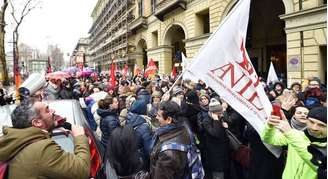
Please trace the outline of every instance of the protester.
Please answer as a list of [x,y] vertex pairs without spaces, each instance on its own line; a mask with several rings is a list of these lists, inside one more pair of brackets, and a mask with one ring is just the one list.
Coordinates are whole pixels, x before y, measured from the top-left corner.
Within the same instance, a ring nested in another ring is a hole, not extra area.
[[3,106],[10,103],[12,99],[9,95],[8,97],[7,91],[4,87],[1,81],[0,84],[0,106]]
[[302,92],[302,85],[300,83],[296,82],[294,83],[292,83],[290,88],[294,93],[298,94]]
[[139,93],[139,96],[137,96],[137,100],[133,102],[131,107],[128,112],[126,119],[126,125],[130,125],[136,132],[138,145],[138,150],[142,159],[143,159],[144,165],[143,169],[148,170],[149,166],[149,157],[151,152],[151,148],[152,132],[151,128],[145,117],[143,117],[147,115],[147,109],[148,93],[145,89],[144,91]]
[[154,136],[154,145],[153,150],[151,154],[150,165],[150,178],[154,179],[165,178],[171,178],[180,179],[185,178],[188,174],[186,169],[188,164],[187,159],[187,153],[182,152],[175,150],[166,150],[161,153],[161,146],[172,142],[186,144],[190,144],[190,140],[189,135],[187,129],[183,126],[183,122],[179,120],[178,115],[179,109],[179,105],[172,101],[167,101],[160,104],[159,110],[157,114],[157,118],[159,122],[161,127],[157,130]]
[[138,152],[138,147],[137,138],[134,130],[131,126],[127,125],[125,126],[116,128],[112,133],[109,138],[108,142],[107,155],[108,157],[106,174],[108,179],[113,179],[113,171],[109,170],[112,166],[116,174],[119,178],[130,179],[137,179],[141,178],[146,174],[142,171],[143,161]]
[[202,91],[204,92],[200,94],[199,99],[200,97],[200,102],[199,102],[202,108],[206,110],[208,110],[208,106],[210,101],[210,97],[207,93],[206,95],[206,91]]
[[228,178],[227,174],[229,169],[229,141],[225,129],[229,127],[226,122],[223,121],[223,109],[220,102],[216,99],[212,98],[209,104],[209,111],[202,112],[198,117],[198,121],[200,128],[200,134],[201,138],[200,139],[200,147],[202,155],[202,162],[205,170],[205,174],[206,178],[213,179],[221,179]]
[[284,88],[284,87],[283,83],[279,82],[275,82],[277,83],[274,83],[273,88],[269,93],[269,97],[270,101],[272,101],[278,97],[283,94]]
[[59,99],[60,85],[60,80],[56,80],[58,81],[52,79],[52,80],[49,81],[44,91],[45,95],[45,99],[48,100],[54,100]]
[[285,168],[283,174],[282,178],[285,179],[295,178],[300,179],[314,179],[318,177],[317,169],[318,167],[311,163],[312,155],[307,151],[307,147],[311,144],[322,146],[326,146],[327,134],[327,108],[323,107],[317,107],[310,110],[307,117],[307,128],[304,132],[296,130],[291,128],[286,118],[281,111],[282,119],[278,116],[271,115],[267,122],[266,128],[265,128],[261,137],[264,142],[275,145],[282,146],[288,146],[287,160]]
[[44,103],[40,102],[32,103],[24,102],[15,108],[11,115],[13,128],[4,128],[4,135],[0,141],[0,162],[9,162],[8,179],[29,178],[88,178],[90,170],[90,155],[88,139],[84,134],[84,130],[82,127],[72,126],[72,135],[74,138],[74,154],[65,151],[50,137],[50,133],[57,123],[54,119],[54,112]]
[[100,128],[102,133],[101,136],[101,143],[106,149],[107,145],[107,142],[110,135],[114,129],[120,126],[118,115],[118,98],[109,96],[104,99],[105,100],[100,100],[98,103],[99,108],[97,110],[97,114],[101,117],[100,122]]
[[309,111],[306,107],[302,106],[298,106],[297,108],[296,106],[295,112],[293,116],[290,120],[290,124],[292,128],[298,130],[302,131],[306,130],[307,124],[306,126],[307,120],[307,116]]

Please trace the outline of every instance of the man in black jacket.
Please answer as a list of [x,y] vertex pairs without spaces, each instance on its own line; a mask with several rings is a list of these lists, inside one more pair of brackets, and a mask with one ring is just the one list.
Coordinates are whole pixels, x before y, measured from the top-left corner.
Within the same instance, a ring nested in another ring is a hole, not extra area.
[[198,123],[200,130],[201,135],[200,136],[200,147],[202,155],[202,160],[205,171],[206,178],[211,179],[222,179],[226,178],[225,174],[227,175],[229,163],[229,141],[225,130],[228,126],[227,123],[222,121],[223,115],[223,109],[220,103],[216,98],[212,98],[209,105],[209,112],[201,112],[198,116]]

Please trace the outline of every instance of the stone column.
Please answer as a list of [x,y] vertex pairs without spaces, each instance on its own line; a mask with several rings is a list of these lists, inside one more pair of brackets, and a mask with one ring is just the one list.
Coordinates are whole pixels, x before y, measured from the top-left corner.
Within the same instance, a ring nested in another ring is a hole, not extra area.
[[166,45],[155,48],[149,49],[148,49],[147,53],[148,59],[152,58],[154,61],[158,61],[159,74],[170,74],[172,69],[172,46],[169,46]]

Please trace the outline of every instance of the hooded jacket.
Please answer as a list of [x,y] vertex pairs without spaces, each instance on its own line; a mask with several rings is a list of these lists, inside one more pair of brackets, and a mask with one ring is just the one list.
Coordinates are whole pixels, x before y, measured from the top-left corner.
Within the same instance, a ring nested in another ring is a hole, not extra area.
[[139,99],[133,103],[127,115],[126,125],[131,125],[134,129],[136,132],[138,143],[138,148],[141,153],[142,157],[144,160],[145,164],[149,164],[149,156],[151,151],[152,137],[152,131],[149,125],[145,119],[142,115],[146,115],[147,111],[147,104],[145,100],[141,100]]
[[116,110],[112,110],[108,109],[108,110],[101,109],[97,109],[97,114],[101,117],[100,122],[100,129],[102,133],[101,136],[101,143],[106,149],[108,139],[110,135],[114,129],[120,126],[118,115],[116,112]]
[[74,142],[75,147],[74,154],[66,152],[50,138],[49,134],[38,128],[32,127],[23,129],[4,128],[4,136],[0,137],[0,162],[2,162],[10,160],[9,167],[8,179],[28,179],[51,178],[60,178],[64,179],[73,178],[88,178],[90,170],[90,155],[88,143],[88,139],[84,135],[75,137]]
[[[267,143],[280,146],[288,146],[288,149],[286,165],[283,174],[282,178],[285,179],[317,179],[317,171],[318,167],[311,163],[312,155],[307,151],[307,147],[312,143],[308,137],[306,136],[304,132],[293,129],[283,134],[275,128],[268,125],[267,124],[261,136],[262,140]],[[322,143],[318,143],[317,145],[326,146],[326,142]]]

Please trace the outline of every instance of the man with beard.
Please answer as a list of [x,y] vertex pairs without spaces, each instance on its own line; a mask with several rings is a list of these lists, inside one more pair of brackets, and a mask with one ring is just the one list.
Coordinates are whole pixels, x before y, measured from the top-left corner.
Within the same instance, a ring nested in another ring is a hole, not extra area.
[[72,126],[72,135],[74,138],[74,154],[66,152],[50,137],[50,132],[57,126],[54,111],[50,109],[47,104],[41,102],[29,103],[27,101],[16,107],[16,108],[11,115],[13,128],[4,128],[4,136],[1,137],[0,144],[0,163],[4,162],[8,162],[9,166],[8,179],[25,178],[25,179],[46,178],[88,178],[90,170],[90,155],[88,142],[88,138],[84,134],[84,127]]

